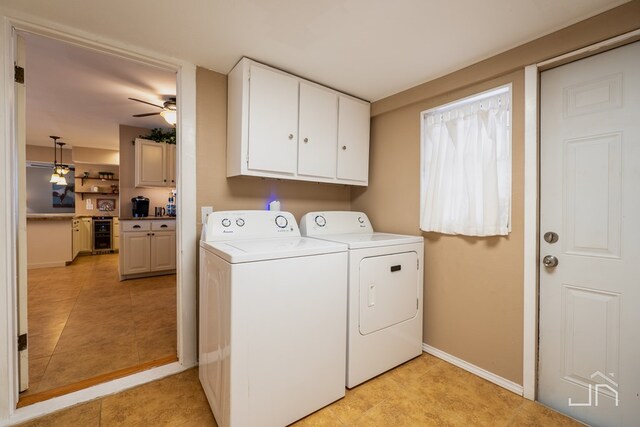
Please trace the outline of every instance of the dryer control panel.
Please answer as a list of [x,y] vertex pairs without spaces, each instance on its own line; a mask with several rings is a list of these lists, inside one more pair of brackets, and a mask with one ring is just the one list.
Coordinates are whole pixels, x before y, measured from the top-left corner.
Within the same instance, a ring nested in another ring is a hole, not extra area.
[[225,211],[213,212],[207,217],[206,232],[203,234],[206,242],[253,238],[284,237],[300,237],[300,232],[298,226],[294,217],[291,213],[282,211],[268,211],[249,210],[245,211]]
[[339,234],[362,233],[373,233],[373,229],[369,220],[366,214],[362,212],[342,211],[325,211],[323,212],[309,212],[302,217],[300,224],[300,230],[303,236],[318,236]]

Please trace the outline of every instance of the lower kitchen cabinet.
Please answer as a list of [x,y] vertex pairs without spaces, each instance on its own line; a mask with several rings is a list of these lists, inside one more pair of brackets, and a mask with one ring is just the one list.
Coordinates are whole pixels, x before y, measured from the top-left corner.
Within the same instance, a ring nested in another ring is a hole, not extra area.
[[120,237],[121,243],[119,251],[119,267],[121,280],[129,278],[174,273],[176,266],[176,245],[175,220],[121,220],[120,225]]

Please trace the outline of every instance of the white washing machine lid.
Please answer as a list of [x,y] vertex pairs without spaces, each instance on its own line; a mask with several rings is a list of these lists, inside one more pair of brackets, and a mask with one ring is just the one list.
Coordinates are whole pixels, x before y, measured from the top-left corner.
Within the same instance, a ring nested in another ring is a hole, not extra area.
[[321,239],[348,245],[349,249],[358,249],[378,247],[407,244],[422,243],[425,239],[421,236],[404,235],[374,232],[372,233],[356,233],[329,235],[317,236],[313,238],[317,239]]
[[343,252],[347,251],[347,245],[339,243],[303,237],[281,237],[283,238],[255,239],[238,240],[218,242],[209,242],[201,241],[200,245],[204,249],[210,251],[231,264],[251,262],[317,255],[332,253]]

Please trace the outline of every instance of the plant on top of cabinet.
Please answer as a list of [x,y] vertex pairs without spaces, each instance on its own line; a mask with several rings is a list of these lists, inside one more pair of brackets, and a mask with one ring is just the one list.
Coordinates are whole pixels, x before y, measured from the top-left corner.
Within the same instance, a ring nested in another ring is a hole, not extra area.
[[248,59],[244,57],[228,75],[227,170],[227,177],[242,175],[364,186],[368,184],[370,104],[361,100]]

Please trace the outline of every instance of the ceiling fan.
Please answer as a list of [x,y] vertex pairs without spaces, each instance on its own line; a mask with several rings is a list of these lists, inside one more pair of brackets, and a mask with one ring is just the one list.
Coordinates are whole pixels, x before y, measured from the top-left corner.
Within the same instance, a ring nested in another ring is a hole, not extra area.
[[145,117],[155,115],[159,115],[163,117],[168,124],[175,125],[176,123],[176,97],[169,97],[167,101],[163,102],[163,105],[154,104],[149,102],[134,98],[129,98],[127,99],[142,103],[156,107],[161,109],[161,111],[157,112],[150,113],[136,114],[132,117]]

